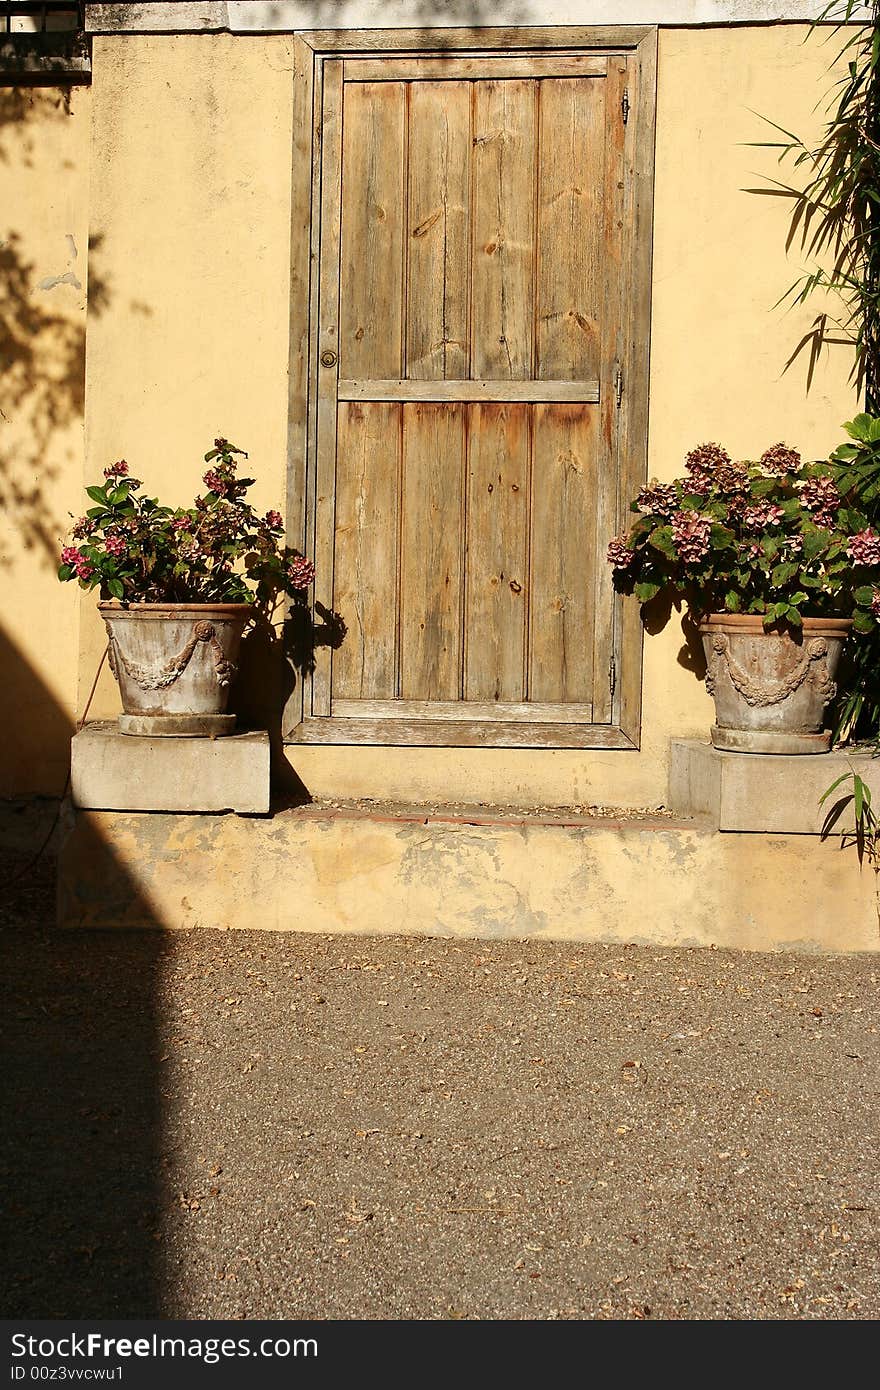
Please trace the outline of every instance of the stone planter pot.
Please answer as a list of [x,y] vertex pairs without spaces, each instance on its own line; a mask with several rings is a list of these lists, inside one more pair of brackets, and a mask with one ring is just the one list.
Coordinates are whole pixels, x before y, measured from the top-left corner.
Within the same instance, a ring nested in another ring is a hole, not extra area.
[[831,744],[831,732],[823,729],[824,711],[836,693],[835,675],[844,642],[852,626],[851,619],[804,619],[802,632],[788,628],[765,631],[760,616],[719,614],[708,617],[700,626],[707,664],[706,684],[715,701],[716,723],[710,732],[714,747],[731,751],[794,754],[827,752]]
[[254,609],[248,604],[181,604],[135,603],[126,608],[104,601],[98,605],[109,636],[109,664],[119,686],[124,713],[119,718],[120,732],[135,735],[164,736],[221,735],[233,732],[236,716],[226,712],[230,685],[236,674],[240,640]]

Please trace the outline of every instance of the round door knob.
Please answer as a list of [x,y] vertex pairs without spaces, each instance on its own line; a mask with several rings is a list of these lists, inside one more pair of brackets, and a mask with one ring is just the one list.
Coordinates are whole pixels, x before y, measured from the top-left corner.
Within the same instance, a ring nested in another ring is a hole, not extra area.
[[337,361],[337,354],[332,350],[329,349],[322,352],[320,358],[321,364],[326,368],[330,368],[336,365]]

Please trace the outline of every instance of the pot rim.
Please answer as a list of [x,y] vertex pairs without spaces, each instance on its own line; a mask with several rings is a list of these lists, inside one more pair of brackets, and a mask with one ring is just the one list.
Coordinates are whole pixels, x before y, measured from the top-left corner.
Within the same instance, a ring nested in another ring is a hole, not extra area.
[[[699,623],[699,632],[706,633],[727,627],[742,632],[766,632],[761,614],[736,614],[716,613],[705,616]],[[851,630],[853,620],[849,618],[831,617],[806,617],[802,618],[803,630],[816,633],[824,632],[832,636],[844,636]],[[790,631],[797,632],[797,628],[791,626]]]
[[116,601],[101,600],[98,604],[98,609],[103,615],[126,618],[138,617],[155,618],[164,616],[175,617],[192,612],[199,614],[213,613],[223,616],[235,617],[243,615],[252,616],[256,610],[254,605],[247,603],[160,603],[134,602],[124,607]]

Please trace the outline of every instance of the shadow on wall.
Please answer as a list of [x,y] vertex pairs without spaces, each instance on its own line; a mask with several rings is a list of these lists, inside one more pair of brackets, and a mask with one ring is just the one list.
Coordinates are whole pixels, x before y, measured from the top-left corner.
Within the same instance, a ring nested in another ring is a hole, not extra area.
[[[33,551],[53,569],[57,562],[58,539],[66,530],[70,519],[59,514],[51,489],[58,482],[69,447],[68,432],[83,421],[84,393],[85,314],[75,318],[52,307],[51,293],[64,284],[85,291],[85,263],[71,233],[67,235],[67,268],[57,275],[41,276],[22,231],[9,229],[8,219],[15,215],[15,207],[7,205],[0,233],[0,504],[8,531],[16,533],[15,550]],[[0,89],[0,165],[15,165],[46,181],[48,175],[36,173],[41,133],[70,118],[70,91],[20,87]],[[108,289],[92,268],[88,286],[90,311],[100,313],[108,301]],[[10,565],[14,556],[8,544],[0,547],[0,565]],[[87,177],[71,165],[71,176]]]
[[70,740],[73,733],[73,720],[69,712],[62,709],[53,695],[35,674],[10,636],[0,627],[0,727],[3,731],[3,754],[0,763],[0,798],[17,795],[19,789],[42,785],[59,797],[64,791],[69,765]]
[[[663,591],[642,607],[642,619],[645,630],[652,637],[663,632],[675,613],[679,621],[683,642],[677,654],[677,662],[684,669],[693,673],[701,683],[706,678],[706,660],[698,624],[681,599],[674,598],[669,592]],[[629,596],[625,601],[634,603],[636,598]]]
[[[486,26],[502,24],[506,27],[514,25],[540,22],[540,17],[536,18],[536,6],[528,0],[510,0],[505,7],[503,20],[499,19],[497,5],[490,0],[445,0],[438,4],[438,0],[408,0],[400,7],[404,12],[408,27],[419,27],[422,23],[433,28],[440,20],[445,28]],[[302,7],[304,13],[301,28],[318,27],[364,27],[364,0],[306,0]],[[437,49],[444,48],[442,28],[437,30]]]
[[[469,28],[467,26],[533,24],[542,20],[534,14],[539,8],[528,0],[511,0],[506,4],[503,19],[499,19],[498,6],[493,0],[409,0],[399,8],[405,11],[408,26],[443,24],[448,28]],[[363,26],[364,0],[306,0],[302,28],[325,25],[329,28],[339,28]],[[438,29],[438,49],[444,48],[442,30]]]
[[292,708],[294,699],[305,678],[314,671],[316,654],[319,648],[339,649],[346,636],[346,625],[341,615],[317,602],[315,616],[305,607],[293,606],[286,621],[277,628],[265,623],[255,623],[242,641],[240,674],[233,689],[231,704],[237,715],[240,727],[268,731],[270,740],[272,790],[278,804],[298,804],[312,800],[309,792],[289,763],[284,751],[285,713]]
[[[0,1170],[5,1197],[0,1224],[0,1303],[5,1318],[127,1318],[160,1315],[161,1238],[158,1193],[164,1170],[161,1151],[162,1093],[157,1003],[166,948],[159,933],[59,932],[54,925],[54,846],[28,868],[54,819],[55,802],[0,803],[0,976],[3,982],[0,1028],[3,1049],[4,1119],[0,1131]],[[8,643],[3,646],[3,670],[22,694],[48,707],[52,697]],[[155,920],[119,867],[114,868],[114,889],[141,921]],[[97,842],[83,852],[108,855]],[[59,726],[66,721],[62,711],[54,711]]]

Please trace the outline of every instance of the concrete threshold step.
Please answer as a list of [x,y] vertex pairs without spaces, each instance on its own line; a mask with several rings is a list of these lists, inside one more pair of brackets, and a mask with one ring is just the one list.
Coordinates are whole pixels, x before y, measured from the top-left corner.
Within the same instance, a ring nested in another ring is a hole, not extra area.
[[760,949],[877,950],[878,940],[875,874],[859,872],[857,857],[813,836],[719,833],[702,821],[653,816],[623,821],[587,814],[578,823],[531,817],[521,811],[492,820],[468,811],[450,816],[446,807],[398,808],[396,815],[350,805],[319,803],[257,818],[217,815],[84,811],[73,812],[59,861],[59,923],[68,928],[199,928],[594,941]]
[[347,799],[315,798],[309,802],[275,808],[275,816],[288,815],[304,820],[369,820],[385,823],[439,824],[485,826],[543,826],[563,828],[606,829],[624,829],[631,826],[658,830],[699,825],[712,829],[710,817],[675,814],[663,807],[641,809],[593,805],[551,806],[448,802],[433,801],[420,804],[371,798]]

